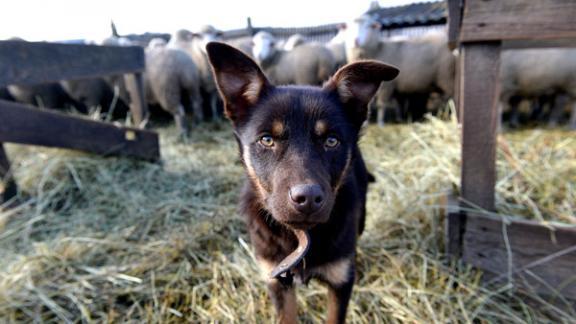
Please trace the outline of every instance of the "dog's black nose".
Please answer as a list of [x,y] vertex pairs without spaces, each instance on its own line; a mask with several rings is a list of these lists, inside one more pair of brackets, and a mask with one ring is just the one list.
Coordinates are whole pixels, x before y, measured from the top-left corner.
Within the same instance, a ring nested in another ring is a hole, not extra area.
[[308,184],[304,185],[297,185],[290,188],[289,192],[290,200],[295,208],[300,212],[307,214],[311,214],[319,210],[322,205],[324,201],[324,193],[320,185],[314,184],[311,185]]

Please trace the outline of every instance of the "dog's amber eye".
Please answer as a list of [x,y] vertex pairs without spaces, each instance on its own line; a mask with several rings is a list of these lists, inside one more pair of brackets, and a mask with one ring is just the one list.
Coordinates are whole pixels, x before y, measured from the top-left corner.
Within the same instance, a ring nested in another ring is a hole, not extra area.
[[328,136],[325,141],[324,145],[329,148],[334,148],[339,145],[339,140],[335,137],[331,136]]
[[260,143],[261,144],[267,147],[271,147],[274,145],[274,141],[271,135],[265,135],[261,137],[259,141]]

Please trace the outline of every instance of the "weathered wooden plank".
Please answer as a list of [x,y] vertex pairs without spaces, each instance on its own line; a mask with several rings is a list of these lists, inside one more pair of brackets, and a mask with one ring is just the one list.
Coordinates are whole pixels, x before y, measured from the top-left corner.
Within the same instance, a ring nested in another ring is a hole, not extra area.
[[576,227],[545,226],[531,221],[507,220],[468,212],[463,244],[463,261],[489,272],[487,281],[503,283],[511,279],[518,284],[542,294],[551,295],[560,294],[569,298],[576,299],[576,274],[575,270],[576,262]]
[[537,39],[576,38],[576,1],[572,0],[509,0],[503,1],[487,0],[485,1],[467,1],[464,9],[460,37],[460,41],[464,42],[479,41],[488,41],[526,39]]
[[456,62],[455,71],[454,94],[453,99],[455,107],[455,111],[458,123],[462,125],[462,112],[461,110],[462,106],[460,103],[462,94],[461,91],[461,84],[462,80],[461,71],[461,65],[457,59]]
[[559,48],[557,47],[565,48],[569,48],[576,47],[576,39],[569,38],[567,39],[555,39],[533,40],[507,40],[502,43],[502,49],[518,49],[541,48]]
[[138,72],[143,71],[145,66],[143,49],[135,46],[127,47],[68,44],[57,44],[38,42],[10,41],[0,41],[0,87],[9,84],[33,84],[58,81],[65,79],[77,79],[89,77]]
[[489,210],[494,210],[494,189],[496,177],[496,168],[495,164],[497,127],[499,120],[498,104],[499,100],[499,81],[500,43],[496,42],[487,43],[467,44],[462,47],[459,70],[460,84],[459,108],[462,118],[462,196],[465,201],[475,206]]
[[17,188],[16,184],[13,179],[10,169],[10,163],[4,149],[3,143],[0,141],[0,184],[2,184],[0,192],[0,204],[1,204],[9,200],[15,196],[17,192]]
[[463,0],[448,0],[448,45],[451,50],[453,50],[457,47],[459,38],[461,24],[462,20]]
[[7,142],[74,149],[105,155],[119,155],[130,156],[153,161],[159,160],[159,147],[158,136],[155,132],[130,128],[119,127],[112,124],[89,120],[77,117],[73,117],[50,111],[43,111],[23,105],[0,100],[0,142]]
[[445,197],[445,248],[447,255],[448,255],[454,258],[460,258],[462,255],[463,235],[466,227],[466,214],[461,211],[457,197],[452,194]]
[[130,111],[131,109],[133,123],[138,127],[144,127],[148,118],[148,110],[147,106],[142,73],[136,73],[132,74],[126,74],[124,77],[127,89],[130,95]]

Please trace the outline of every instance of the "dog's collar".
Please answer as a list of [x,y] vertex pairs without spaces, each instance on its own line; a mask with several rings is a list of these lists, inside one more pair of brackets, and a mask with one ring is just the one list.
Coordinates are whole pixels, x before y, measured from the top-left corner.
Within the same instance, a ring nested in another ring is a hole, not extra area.
[[287,271],[282,273],[276,277],[275,278],[283,285],[281,286],[287,287],[292,286],[292,285],[294,281],[294,275],[291,270],[289,270]]
[[293,231],[298,241],[298,247],[278,264],[270,273],[270,277],[278,280],[284,285],[291,285],[293,281],[294,274],[293,273],[293,269],[300,264],[304,257],[308,251],[310,246],[310,239],[309,234],[307,231],[295,229]]

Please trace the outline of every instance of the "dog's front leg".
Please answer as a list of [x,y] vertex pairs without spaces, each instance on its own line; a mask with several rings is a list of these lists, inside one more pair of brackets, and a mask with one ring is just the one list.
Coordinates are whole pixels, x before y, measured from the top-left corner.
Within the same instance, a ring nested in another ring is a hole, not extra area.
[[328,314],[326,322],[328,324],[345,323],[347,309],[348,305],[351,295],[354,283],[354,272],[353,269],[350,273],[347,281],[341,284],[335,285],[328,282]]
[[284,285],[276,279],[272,279],[268,284],[269,293],[277,312],[279,323],[284,324],[288,324],[297,323],[297,306],[295,290],[293,285]]

